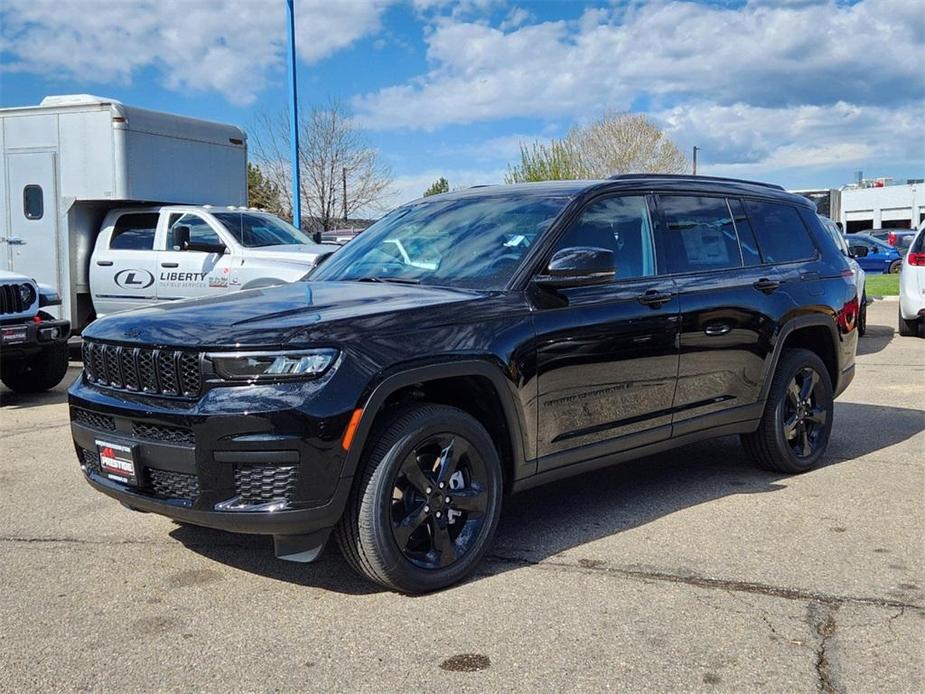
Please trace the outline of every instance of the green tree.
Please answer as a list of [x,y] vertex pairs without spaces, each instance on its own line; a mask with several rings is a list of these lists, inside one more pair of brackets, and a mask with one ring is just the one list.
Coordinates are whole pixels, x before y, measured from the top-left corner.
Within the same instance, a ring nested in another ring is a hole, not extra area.
[[424,197],[448,192],[450,191],[449,184],[445,177],[440,177],[423,193]]
[[282,211],[282,204],[279,186],[265,176],[258,166],[248,162],[247,166],[248,188],[248,205],[260,208],[278,214]]
[[505,180],[509,183],[546,180],[589,179],[601,178],[624,173],[680,173],[688,170],[688,162],[675,143],[654,123],[646,115],[617,113],[605,115],[598,120],[586,125],[573,127],[565,137],[546,144],[535,142],[531,146],[521,145],[521,162],[509,166]]

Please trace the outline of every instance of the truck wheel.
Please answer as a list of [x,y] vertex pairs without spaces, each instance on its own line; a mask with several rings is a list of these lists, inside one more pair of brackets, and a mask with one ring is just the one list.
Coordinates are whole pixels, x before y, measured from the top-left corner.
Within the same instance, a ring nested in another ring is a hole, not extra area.
[[801,473],[815,468],[826,449],[831,430],[833,415],[833,391],[827,369],[821,359],[813,352],[803,349],[787,349],[781,357],[771,385],[764,413],[757,430],[741,437],[747,451],[759,466],[776,472]]
[[861,304],[858,317],[857,325],[858,331],[858,335],[862,337],[866,334],[867,314],[867,302],[866,291],[861,298]]
[[417,405],[400,409],[381,427],[359,466],[355,486],[335,536],[345,558],[357,572],[391,589],[409,593],[421,593],[439,589],[458,582],[473,570],[489,546],[499,520],[503,485],[500,460],[488,433],[478,421],[459,409],[440,405]]
[[901,306],[898,309],[898,331],[900,336],[917,336],[919,332],[919,319],[907,320],[902,317]]
[[40,352],[22,359],[4,365],[0,374],[0,379],[10,389],[19,393],[36,393],[46,391],[58,385],[66,374],[68,367],[68,351],[66,342],[48,346]]

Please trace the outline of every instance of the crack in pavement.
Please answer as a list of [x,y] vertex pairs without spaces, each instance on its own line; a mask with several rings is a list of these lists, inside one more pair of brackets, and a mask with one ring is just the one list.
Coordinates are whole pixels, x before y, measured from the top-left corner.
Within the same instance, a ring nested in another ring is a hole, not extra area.
[[711,578],[691,573],[684,574],[624,567],[612,567],[587,563],[580,565],[567,562],[546,560],[538,561],[523,558],[494,554],[485,556],[486,561],[492,563],[509,564],[570,572],[598,572],[643,581],[658,581],[688,585],[703,588],[756,594],[790,600],[822,603],[835,607],[846,604],[865,605],[886,608],[905,608],[923,611],[925,607],[917,604],[883,598],[830,594],[809,590],[754,582]]
[[836,629],[835,613],[840,605],[817,602],[811,602],[808,606],[808,622],[819,639],[819,643],[816,649],[815,668],[818,680],[817,687],[824,694],[837,694],[842,690],[835,683],[831,658],[832,642]]

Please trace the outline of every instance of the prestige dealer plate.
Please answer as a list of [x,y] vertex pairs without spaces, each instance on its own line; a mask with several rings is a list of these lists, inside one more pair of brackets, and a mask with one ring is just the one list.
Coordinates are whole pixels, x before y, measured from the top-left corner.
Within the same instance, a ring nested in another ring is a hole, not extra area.
[[106,477],[124,484],[136,485],[137,481],[134,452],[134,447],[97,440],[95,442],[98,448],[101,470]]

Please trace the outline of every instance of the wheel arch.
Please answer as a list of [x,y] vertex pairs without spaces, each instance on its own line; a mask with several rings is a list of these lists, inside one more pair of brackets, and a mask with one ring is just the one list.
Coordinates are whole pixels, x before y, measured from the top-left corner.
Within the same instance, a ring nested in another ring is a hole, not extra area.
[[395,406],[410,401],[438,403],[456,407],[470,414],[483,425],[496,443],[504,474],[505,487],[508,491],[515,480],[532,472],[523,468],[525,460],[524,419],[511,384],[498,367],[486,360],[474,359],[406,368],[385,377],[357,407],[362,412],[345,459],[343,476],[353,476],[365,450],[370,443],[377,423]]
[[838,337],[834,319],[824,314],[818,314],[798,316],[791,319],[783,325],[776,341],[771,361],[762,386],[761,402],[766,402],[771,383],[784,350],[790,348],[804,348],[818,355],[825,365],[831,381],[833,392],[838,394],[841,377],[838,359]]

